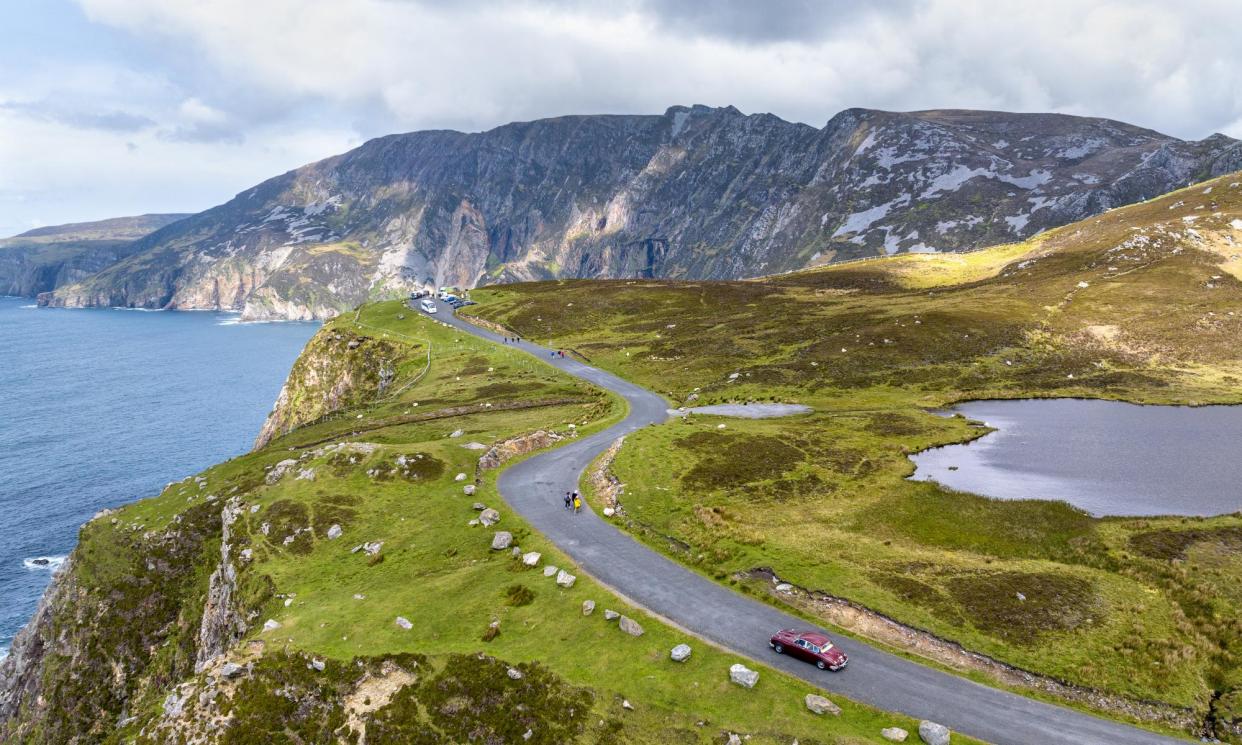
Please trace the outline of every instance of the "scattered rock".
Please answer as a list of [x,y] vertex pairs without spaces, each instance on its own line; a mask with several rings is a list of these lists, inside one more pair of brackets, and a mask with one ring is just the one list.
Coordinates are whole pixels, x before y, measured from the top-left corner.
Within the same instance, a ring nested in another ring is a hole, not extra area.
[[637,637],[642,636],[644,631],[640,624],[627,616],[621,615],[619,622],[619,628],[624,632],[632,636]]
[[633,710],[634,708],[632,704],[627,699],[623,699],[622,704],[622,708],[628,710]]
[[543,572],[543,576],[550,577],[556,574],[559,570],[558,568],[552,565],[549,565],[544,568]]
[[263,627],[263,631],[271,631],[280,628],[281,624],[277,621],[273,619],[269,619],[264,623]]
[[228,679],[234,678],[241,674],[243,670],[243,666],[234,662],[228,662],[221,667],[219,673],[221,677]]
[[480,502],[474,502],[471,508],[477,511],[482,511],[486,509],[486,505]]
[[360,593],[356,593],[353,595],[353,599],[358,600],[364,600],[366,596]]
[[541,558],[541,552],[532,551],[522,555],[522,561],[524,565],[532,567],[537,566]]
[[454,431],[448,436],[451,438],[458,438],[464,435],[464,430],[458,429]]
[[326,664],[324,660],[320,659],[312,659],[310,664],[310,668],[315,670],[321,672],[325,670]]
[[583,601],[582,606],[582,613],[584,616],[588,616],[592,614],[595,608],[595,601],[589,599]]
[[727,743],[727,745],[743,745],[743,742],[740,736],[734,733],[729,733]]
[[604,618],[609,621],[614,620],[620,617],[620,615],[618,612],[608,609],[604,609]]
[[574,584],[576,580],[576,576],[569,573],[563,570],[562,570],[557,573],[556,580],[557,585],[564,588],[571,588]]
[[500,521],[501,517],[499,512],[493,508],[487,508],[480,513],[479,518],[480,522],[485,526],[490,526]]
[[329,540],[339,538],[342,534],[342,527],[338,524],[334,524],[329,527],[326,535]]
[[300,470],[295,480],[302,480],[315,481],[315,472],[314,468],[309,468]]
[[476,526],[480,524],[479,520],[475,519],[473,519],[468,522],[468,526],[472,527]]
[[676,662],[683,662],[691,656],[692,650],[689,645],[682,643],[673,647],[670,653],[671,659]]
[[479,451],[488,449],[488,446],[482,443],[476,442],[470,442],[462,445],[462,447],[469,450]]
[[921,740],[928,745],[949,745],[951,734],[949,728],[934,722],[925,720],[920,722],[919,727],[919,735]]
[[292,468],[298,465],[298,461],[294,459],[287,459],[279,462],[269,471],[265,478],[266,483],[270,485],[274,484],[278,481]]
[[455,477],[455,481],[460,482],[467,480],[467,475],[464,473],[458,473]]
[[739,663],[732,665],[729,670],[730,680],[734,683],[749,689],[754,687],[758,681],[759,677],[759,673],[750,669]]
[[463,487],[464,494],[467,496],[471,496],[475,494],[476,490],[476,486],[473,484],[468,484]]
[[816,714],[820,715],[829,713],[838,717],[841,713],[840,707],[825,697],[817,694],[807,694],[805,697],[805,704],[807,709]]
[[512,542],[513,538],[511,533],[507,531],[497,531],[494,535],[491,547],[494,550],[503,550],[509,548]]
[[523,672],[515,668],[508,668],[507,673],[508,677],[513,680],[521,680],[524,676]]
[[896,727],[890,727],[881,730],[881,736],[890,741],[897,742],[904,742],[908,736],[908,732],[902,728]]
[[395,624],[399,627],[405,630],[409,630],[412,629],[413,623],[406,618],[402,616],[397,616],[395,620]]
[[601,511],[605,517],[611,517],[615,515],[616,510],[612,507],[606,507]]

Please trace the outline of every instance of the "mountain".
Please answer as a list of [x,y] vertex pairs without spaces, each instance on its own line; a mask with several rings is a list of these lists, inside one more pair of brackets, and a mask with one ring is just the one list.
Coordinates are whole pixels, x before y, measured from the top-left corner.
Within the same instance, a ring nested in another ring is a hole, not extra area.
[[187,216],[183,214],[149,214],[133,217],[116,218],[99,221],[38,228],[7,239],[0,239],[0,295],[34,296],[86,278],[139,250],[134,241]]
[[1242,144],[1222,135],[1188,142],[1119,122],[1062,115],[947,110],[901,113],[850,108],[819,129],[766,114],[744,115],[735,108],[672,107],[661,116],[569,116],[507,125],[482,133],[427,131],[389,136],[266,181],[215,208],[165,227],[136,242],[132,255],[93,276],[40,298],[45,305],[239,309],[249,318],[324,318],[366,300],[429,284],[474,285],[562,277],[743,278],[792,270],[837,260],[897,252],[960,251],[1011,241],[1242,167]]

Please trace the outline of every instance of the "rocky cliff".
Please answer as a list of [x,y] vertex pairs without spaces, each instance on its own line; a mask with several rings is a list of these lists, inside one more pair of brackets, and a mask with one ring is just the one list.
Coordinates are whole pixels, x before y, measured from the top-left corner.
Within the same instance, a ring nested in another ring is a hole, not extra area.
[[84,279],[97,273],[137,251],[134,241],[187,215],[178,214],[154,214],[35,229],[0,241],[0,294],[32,297]]
[[235,309],[249,318],[325,318],[369,298],[396,295],[416,286],[480,284],[565,277],[739,278],[779,272],[837,260],[908,251],[957,251],[1006,242],[1242,167],[1242,144],[1220,134],[1192,143],[1119,122],[1061,115],[962,111],[887,112],[851,108],[820,128],[787,122],[774,116],[695,106],[648,116],[573,116],[510,124],[482,133],[428,131],[377,138],[352,151],[270,179],[213,209],[161,229],[133,244],[133,255],[92,276],[41,297],[43,304]]

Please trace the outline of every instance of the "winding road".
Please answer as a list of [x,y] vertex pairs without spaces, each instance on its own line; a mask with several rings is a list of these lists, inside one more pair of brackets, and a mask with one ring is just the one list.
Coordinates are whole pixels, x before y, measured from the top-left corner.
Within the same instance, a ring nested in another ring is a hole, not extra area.
[[[882,709],[938,722],[956,731],[999,745],[1079,745],[1175,743],[1184,741],[987,686],[918,663],[850,638],[834,634],[834,642],[850,656],[850,666],[838,673],[825,673],[806,663],[772,653],[767,640],[778,628],[807,627],[807,622],[724,587],[641,544],[589,510],[574,517],[565,512],[559,495],[576,487],[582,473],[616,438],[667,419],[667,403],[658,395],[604,371],[570,358],[553,357],[549,350],[524,341],[514,345],[568,373],[624,397],[631,409],[623,422],[521,462],[503,471],[497,483],[504,500],[588,573],[637,606],[723,648],[799,678],[819,688]],[[473,335],[501,344],[503,337],[459,318],[443,303],[436,318]]]

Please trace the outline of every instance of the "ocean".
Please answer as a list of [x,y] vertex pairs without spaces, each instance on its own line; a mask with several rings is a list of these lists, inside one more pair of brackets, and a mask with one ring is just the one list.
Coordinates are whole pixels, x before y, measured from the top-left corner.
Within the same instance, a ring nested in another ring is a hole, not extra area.
[[0,654],[6,654],[14,634],[28,621],[53,572],[74,546],[79,527],[99,510],[157,494],[164,485],[248,450],[300,350],[318,327],[317,323],[239,323],[236,315],[211,312],[146,312],[120,309],[78,310],[35,308],[29,299],[0,297],[0,555]]

